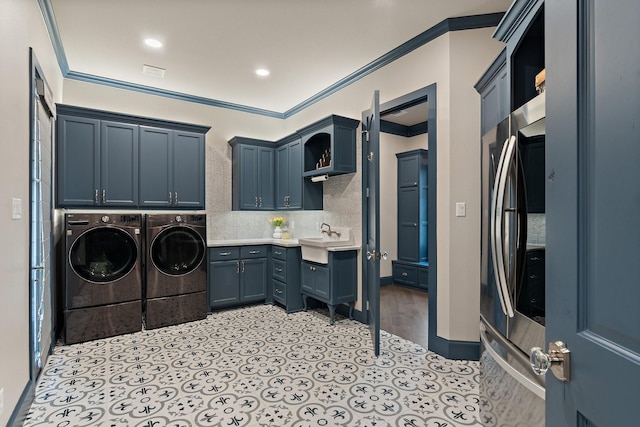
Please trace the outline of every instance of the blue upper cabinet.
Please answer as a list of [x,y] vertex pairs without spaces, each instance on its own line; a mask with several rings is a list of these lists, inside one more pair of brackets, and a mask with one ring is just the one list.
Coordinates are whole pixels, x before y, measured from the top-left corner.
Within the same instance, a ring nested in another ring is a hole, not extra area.
[[57,139],[58,143],[57,159],[57,207],[78,208],[109,207],[130,208],[146,207],[158,208],[204,209],[205,170],[205,143],[204,135],[208,127],[131,116],[64,105],[58,105]]
[[317,209],[322,209],[323,205],[322,194],[323,192],[322,183],[313,183],[309,180],[304,180],[302,172],[302,143],[299,135],[295,134],[276,142],[276,209],[283,210],[304,209],[308,210]]
[[58,142],[57,201],[60,207],[99,207],[103,206],[124,207],[136,207],[138,202],[137,180],[138,176],[138,134],[137,127],[132,125],[62,114],[58,116],[57,133]]
[[340,116],[332,115],[297,131],[302,138],[303,152],[303,176],[309,177],[327,174],[332,175],[351,173],[356,172],[356,130],[360,121]]
[[57,185],[56,189],[57,203],[60,207],[86,207],[97,206],[100,200],[100,120],[57,114]]
[[506,58],[506,49],[503,49],[475,86],[481,97],[481,131],[482,135],[506,118],[510,112],[510,98],[507,61]]
[[173,204],[174,207],[184,209],[204,209],[205,193],[205,152],[204,135],[192,132],[184,131],[173,131],[173,187],[174,191]]
[[228,142],[232,148],[232,210],[274,210],[274,187],[275,183],[274,172],[274,144],[268,141],[239,137],[235,137]]
[[138,126],[125,123],[106,121],[101,121],[100,154],[100,184],[101,192],[100,199],[101,206],[136,207],[138,203]]
[[140,207],[160,208],[204,209],[205,164],[204,155],[204,134],[145,126],[140,126]]

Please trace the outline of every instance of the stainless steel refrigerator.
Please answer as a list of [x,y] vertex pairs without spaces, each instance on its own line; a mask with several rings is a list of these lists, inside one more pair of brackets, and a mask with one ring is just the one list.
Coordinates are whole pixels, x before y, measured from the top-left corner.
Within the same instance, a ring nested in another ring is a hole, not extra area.
[[529,360],[532,347],[545,348],[544,305],[544,246],[545,236],[544,197],[545,97],[543,93],[512,113],[508,118],[485,134],[482,139],[482,216],[481,313],[480,326],[481,348],[480,415],[483,426],[512,427],[544,426],[544,378],[533,374]]

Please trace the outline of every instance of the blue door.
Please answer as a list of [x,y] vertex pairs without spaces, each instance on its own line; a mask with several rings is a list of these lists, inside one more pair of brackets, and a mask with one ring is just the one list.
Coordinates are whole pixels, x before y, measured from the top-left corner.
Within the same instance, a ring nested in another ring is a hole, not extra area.
[[380,111],[379,91],[374,91],[371,108],[362,113],[362,131],[363,138],[362,142],[363,156],[363,188],[365,200],[363,210],[365,237],[366,241],[363,272],[367,290],[368,321],[373,343],[375,355],[379,356],[380,351],[380,246],[379,237],[380,233],[379,176]]
[[635,41],[640,40],[640,3],[636,0],[580,1],[550,0],[545,2],[546,24],[547,103],[546,186],[547,235],[546,258],[546,342],[563,341],[571,352],[570,378],[563,382],[547,372],[546,423],[548,427],[596,426],[601,427],[638,425],[638,405],[640,401],[640,283],[638,267],[640,259],[640,83],[640,52]]

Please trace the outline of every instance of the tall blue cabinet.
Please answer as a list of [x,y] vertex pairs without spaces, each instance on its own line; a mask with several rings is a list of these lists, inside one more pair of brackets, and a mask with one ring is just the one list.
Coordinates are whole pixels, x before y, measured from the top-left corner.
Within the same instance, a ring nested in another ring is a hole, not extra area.
[[396,154],[397,160],[397,260],[392,261],[392,267],[394,283],[405,285],[422,289],[427,289],[428,285],[427,281],[428,255],[427,235],[428,217],[427,207],[428,185],[427,173],[428,169],[428,150],[418,149]]

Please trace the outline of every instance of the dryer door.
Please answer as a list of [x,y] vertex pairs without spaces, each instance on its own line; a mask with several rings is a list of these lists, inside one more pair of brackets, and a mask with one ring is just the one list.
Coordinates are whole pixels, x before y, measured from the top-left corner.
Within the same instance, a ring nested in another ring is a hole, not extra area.
[[160,271],[165,274],[171,276],[180,276],[188,274],[197,269],[203,262],[206,251],[206,246],[202,238],[196,231],[191,228],[182,226],[174,226],[161,231],[152,242],[150,251],[152,264]]
[[79,236],[73,243],[69,252],[69,264],[75,274],[86,281],[98,284],[106,284],[120,280],[131,272],[136,265],[138,250],[135,240],[126,232],[120,229],[111,227],[101,227],[88,230]]

